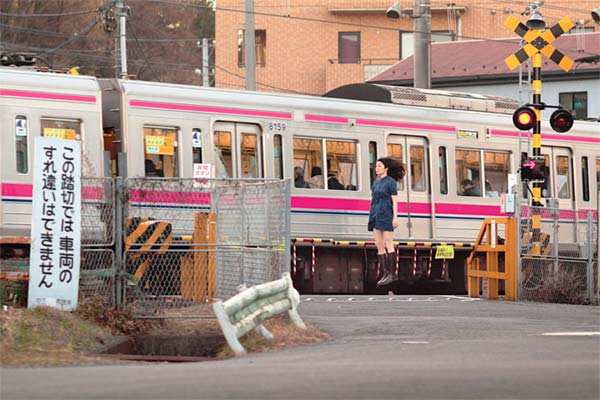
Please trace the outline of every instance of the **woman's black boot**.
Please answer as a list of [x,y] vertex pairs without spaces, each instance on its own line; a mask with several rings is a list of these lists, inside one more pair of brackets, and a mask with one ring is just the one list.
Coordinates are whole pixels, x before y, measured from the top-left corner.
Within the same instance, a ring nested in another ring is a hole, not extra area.
[[390,269],[388,263],[387,253],[383,253],[385,254],[378,254],[378,259],[380,263],[381,268],[383,272],[381,279],[377,282],[377,286],[382,286],[391,283],[391,276]]
[[386,253],[388,267],[390,272],[391,282],[394,282],[398,280],[398,276],[396,266],[396,261],[397,261],[395,252],[391,252],[393,253]]

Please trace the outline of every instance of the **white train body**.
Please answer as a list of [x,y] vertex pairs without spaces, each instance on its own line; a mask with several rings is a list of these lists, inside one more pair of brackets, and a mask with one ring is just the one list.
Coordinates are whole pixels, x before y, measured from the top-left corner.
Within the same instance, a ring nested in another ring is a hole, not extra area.
[[[30,224],[33,138],[44,132],[40,120],[76,121],[80,129],[78,138],[84,142],[89,169],[99,175],[111,170],[125,176],[151,176],[156,172],[163,176],[192,177],[194,163],[210,163],[216,176],[294,179],[294,166],[303,168],[306,182],[311,178],[308,172],[315,166],[338,177],[345,190],[333,190],[327,180],[321,179],[321,188],[293,187],[291,195],[292,238],[324,238],[336,241],[371,241],[371,236],[366,227],[370,203],[371,167],[375,159],[388,154],[402,158],[407,167],[407,175],[399,191],[400,226],[394,233],[399,242],[473,242],[484,217],[501,215],[500,194],[507,192],[507,175],[517,173],[523,152],[527,152],[527,138],[519,146],[518,133],[512,123],[512,103],[501,105],[502,99],[479,96],[441,95],[434,91],[405,90],[372,86],[378,94],[389,92],[390,101],[415,103],[411,105],[320,97],[237,91],[138,81],[108,80],[0,68],[0,106],[2,141],[0,172],[2,181],[1,236],[26,235]],[[600,123],[577,121],[568,133],[555,134],[545,121],[542,125],[542,154],[547,156],[548,170],[545,197],[558,198],[560,208],[583,215],[590,210],[596,210],[600,169]],[[491,186],[481,190],[481,196],[468,197],[461,194],[461,181],[478,178]],[[28,147],[18,155],[17,142],[22,140],[23,131],[16,132],[15,124],[24,116],[27,120]],[[104,147],[110,151],[111,156],[102,157]],[[23,153],[27,158],[26,172],[22,163]],[[111,143],[103,143],[102,131]]]

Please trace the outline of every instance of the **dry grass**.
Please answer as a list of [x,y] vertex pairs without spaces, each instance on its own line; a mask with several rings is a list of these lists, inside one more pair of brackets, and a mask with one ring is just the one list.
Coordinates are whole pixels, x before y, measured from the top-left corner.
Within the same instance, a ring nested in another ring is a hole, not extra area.
[[[99,299],[83,300],[75,312],[65,312],[47,307],[38,307],[30,309],[12,307],[5,311],[0,311],[0,367],[47,366],[77,364],[116,362],[94,356],[100,347],[107,345],[119,337],[130,335],[204,335],[209,336],[222,335],[216,320],[191,318],[155,320],[136,320],[133,316],[133,308],[127,308],[116,310],[108,307]],[[274,340],[268,340],[252,332],[240,340],[248,352],[259,352],[270,351],[285,347],[319,343],[327,339],[327,335],[309,324],[307,331],[300,330],[282,314],[265,322],[265,325],[274,336]],[[218,353],[217,357],[221,359],[234,356],[226,344]],[[180,312],[174,309],[173,313],[182,316],[188,310]],[[207,318],[212,315],[207,311]]]

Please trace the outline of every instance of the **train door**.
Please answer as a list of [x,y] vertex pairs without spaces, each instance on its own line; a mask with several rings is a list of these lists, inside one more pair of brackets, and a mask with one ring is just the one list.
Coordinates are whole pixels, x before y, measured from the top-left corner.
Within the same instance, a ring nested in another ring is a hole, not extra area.
[[547,177],[542,190],[542,196],[548,198],[553,198],[557,199],[559,208],[563,210],[575,210],[575,202],[573,176],[573,159],[571,149],[560,147],[542,147],[542,154],[546,159]]
[[262,157],[263,152],[262,149],[261,131],[259,126],[254,124],[231,122],[215,122],[213,130],[214,160],[213,164],[216,178],[260,178],[264,177]]
[[401,216],[401,224],[399,232],[402,237],[406,236],[411,238],[426,239],[432,238],[431,202],[429,175],[429,147],[426,139],[422,137],[395,135],[389,135],[387,142],[387,155],[400,159],[406,168],[406,177],[398,184],[399,194],[399,205],[398,209]]

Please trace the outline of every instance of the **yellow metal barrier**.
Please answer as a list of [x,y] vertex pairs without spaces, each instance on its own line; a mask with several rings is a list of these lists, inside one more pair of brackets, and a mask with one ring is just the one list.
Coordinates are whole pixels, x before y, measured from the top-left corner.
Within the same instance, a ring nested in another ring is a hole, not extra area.
[[[517,271],[516,246],[517,242],[516,221],[515,217],[503,217],[499,218],[486,218],[479,233],[472,252],[467,260],[468,268],[467,274],[468,278],[468,297],[480,297],[480,278],[487,279],[487,298],[492,299],[498,299],[499,280],[505,280],[505,299],[517,301]],[[498,228],[500,224],[504,224],[505,238],[504,243],[499,243],[498,236]],[[499,272],[499,253],[504,253],[504,272]],[[480,269],[480,259],[478,253],[485,253],[485,270]]]
[[183,300],[190,300],[203,303],[212,301],[215,297],[216,285],[216,219],[215,214],[197,213],[194,216],[194,230],[191,248],[193,251],[182,257],[181,268],[181,292]]

